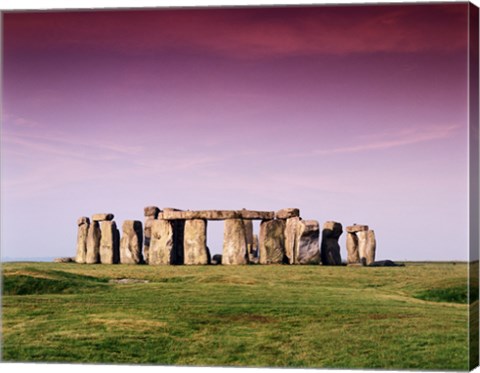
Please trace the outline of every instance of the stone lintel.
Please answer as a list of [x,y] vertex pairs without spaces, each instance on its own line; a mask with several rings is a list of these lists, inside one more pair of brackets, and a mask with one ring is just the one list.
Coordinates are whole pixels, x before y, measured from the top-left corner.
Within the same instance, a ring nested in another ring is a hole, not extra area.
[[355,225],[346,227],[346,231],[349,233],[354,233],[362,231],[368,231],[369,229],[368,225],[359,225],[355,224]]
[[189,211],[176,211],[164,209],[162,213],[158,217],[159,219],[172,220],[188,220],[193,219],[216,220],[236,219],[257,220],[270,220],[274,218],[274,212],[264,211],[238,210],[211,210]]
[[92,216],[92,221],[109,221],[113,220],[114,216],[114,214],[110,213],[97,213]]
[[275,212],[275,218],[278,219],[288,219],[294,217],[298,217],[300,216],[300,212],[298,208],[285,208]]

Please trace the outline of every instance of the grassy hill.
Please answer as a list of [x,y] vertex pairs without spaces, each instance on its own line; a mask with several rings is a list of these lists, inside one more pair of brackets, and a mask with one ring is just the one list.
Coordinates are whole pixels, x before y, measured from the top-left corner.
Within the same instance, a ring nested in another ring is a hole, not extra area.
[[167,266],[89,265],[46,263],[7,263],[2,265],[3,273],[2,321],[3,325],[3,361],[92,362],[179,365],[365,368],[468,370],[468,319],[467,286],[468,266],[464,263],[407,263],[407,267],[385,268],[364,268],[309,266]]

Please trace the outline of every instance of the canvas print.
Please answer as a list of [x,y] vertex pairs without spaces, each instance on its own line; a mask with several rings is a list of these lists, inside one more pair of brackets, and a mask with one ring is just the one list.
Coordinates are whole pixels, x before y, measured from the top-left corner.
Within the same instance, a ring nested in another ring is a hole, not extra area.
[[478,99],[478,7],[468,2],[402,4],[269,6],[2,11],[1,236],[2,278],[1,360],[5,362],[195,366],[322,368],[468,371],[478,366],[478,228],[479,224]]

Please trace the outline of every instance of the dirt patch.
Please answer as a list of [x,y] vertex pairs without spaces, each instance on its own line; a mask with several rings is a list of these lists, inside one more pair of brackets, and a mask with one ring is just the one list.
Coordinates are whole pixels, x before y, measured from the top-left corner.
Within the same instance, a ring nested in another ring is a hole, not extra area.
[[147,280],[138,279],[128,278],[122,278],[120,279],[113,279],[109,280],[109,283],[125,284],[140,283],[149,283],[149,281]]

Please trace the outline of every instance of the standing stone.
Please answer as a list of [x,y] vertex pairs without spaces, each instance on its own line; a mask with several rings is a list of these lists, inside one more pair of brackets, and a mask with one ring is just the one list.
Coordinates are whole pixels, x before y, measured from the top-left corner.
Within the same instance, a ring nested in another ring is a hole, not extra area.
[[259,261],[260,264],[281,264],[288,261],[285,254],[285,240],[284,236],[285,226],[285,220],[266,220],[261,222],[260,226],[259,245],[260,256]]
[[100,259],[99,255],[101,235],[101,232],[98,221],[93,221],[89,226],[88,230],[87,239],[87,243],[86,264],[94,264],[99,263],[99,259]]
[[359,231],[355,233],[358,240],[358,251],[361,265],[366,265],[367,263],[367,257],[368,237],[368,231]]
[[87,240],[88,230],[90,223],[89,217],[82,217],[77,220],[78,230],[77,236],[76,253],[75,262],[84,264],[86,262],[87,246]]
[[284,236],[285,234],[285,254],[288,259],[288,264],[297,264],[298,242],[298,238],[299,224],[301,219],[298,217],[294,217],[286,219]]
[[144,208],[144,214],[145,218],[144,225],[144,259],[147,264],[149,261],[149,250],[151,238],[151,231],[152,221],[157,218],[160,211],[159,207],[153,206],[148,206]]
[[226,219],[224,225],[224,238],[223,245],[222,264],[227,265],[239,265],[248,263],[247,243],[246,232],[244,222],[242,219]]
[[151,227],[151,238],[149,256],[149,265],[164,265],[175,264],[174,261],[175,256],[174,251],[173,222],[165,220],[153,220]]
[[184,228],[184,264],[189,265],[202,265],[209,264],[209,255],[206,244],[206,235],[207,221],[200,219],[194,219],[190,220],[186,220]]
[[366,264],[369,265],[375,262],[376,245],[376,241],[375,234],[373,230],[368,230],[370,231],[367,231],[368,242],[366,252]]
[[142,249],[143,233],[142,225],[141,221],[125,220],[122,226],[122,236],[120,246],[120,262],[123,264],[139,264],[143,263]]
[[320,258],[319,235],[320,232],[318,221],[312,220],[302,220],[299,222],[298,241],[297,248],[298,246],[297,260],[299,264],[320,264]]
[[118,230],[114,221],[102,221],[100,224],[101,231],[100,252],[100,262],[103,264],[119,264],[120,255],[119,251]]
[[185,226],[186,220],[175,220],[172,225],[173,229],[173,240],[174,246],[172,254],[173,254],[172,259],[172,264],[176,264],[179,265],[184,264],[184,236]]
[[328,221],[324,223],[322,232],[321,255],[321,260],[323,265],[341,265],[341,259],[340,248],[338,240],[343,231],[342,225],[340,223],[332,221]]
[[346,244],[347,254],[347,264],[356,264],[360,262],[360,259],[358,249],[358,240],[356,234],[354,233],[347,232]]
[[252,220],[243,220],[245,229],[246,242],[247,248],[248,258],[248,262],[252,263],[256,261],[257,255],[258,254],[257,249],[258,246],[255,243],[255,237],[253,231],[253,224]]

